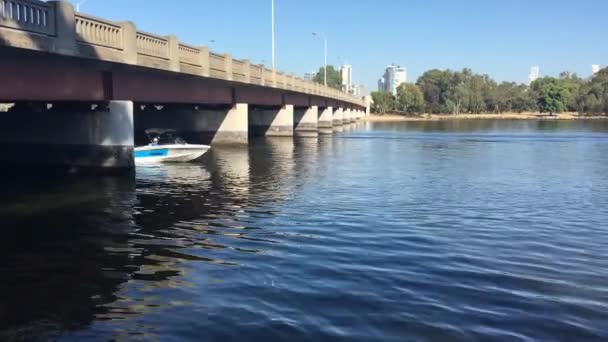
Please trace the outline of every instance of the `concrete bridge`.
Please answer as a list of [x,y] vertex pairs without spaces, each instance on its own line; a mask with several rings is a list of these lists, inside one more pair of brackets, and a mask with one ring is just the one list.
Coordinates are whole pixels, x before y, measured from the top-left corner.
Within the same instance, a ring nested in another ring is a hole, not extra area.
[[8,111],[0,112],[0,146],[4,147],[0,156],[0,162],[18,164],[43,164],[76,167],[133,168],[133,145],[142,141],[143,129],[154,127],[178,129],[192,142],[218,144],[247,144],[251,136],[291,136],[300,134],[310,136],[331,132],[366,115],[370,109],[364,101],[337,90],[231,56],[210,51],[207,47],[187,45],[173,36],[161,36],[137,30],[132,22],[115,22],[75,12],[71,4],[64,1],[0,0],[0,103],[14,104]]

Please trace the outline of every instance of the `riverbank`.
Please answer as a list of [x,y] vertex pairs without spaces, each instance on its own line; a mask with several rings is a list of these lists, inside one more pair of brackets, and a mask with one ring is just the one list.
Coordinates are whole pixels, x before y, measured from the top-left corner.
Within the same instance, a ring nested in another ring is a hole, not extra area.
[[508,113],[496,114],[487,113],[483,114],[460,114],[456,115],[444,114],[424,114],[420,116],[407,116],[392,114],[386,114],[382,115],[376,114],[372,114],[364,118],[365,121],[374,122],[389,122],[412,121],[428,121],[451,120],[540,120],[578,120],[601,119],[608,119],[608,116],[580,116],[576,113],[562,113],[551,116],[543,115],[539,113]]

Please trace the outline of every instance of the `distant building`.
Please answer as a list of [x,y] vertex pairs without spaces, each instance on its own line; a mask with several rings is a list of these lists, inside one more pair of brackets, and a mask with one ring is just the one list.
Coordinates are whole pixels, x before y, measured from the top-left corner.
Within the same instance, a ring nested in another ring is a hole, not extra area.
[[350,94],[353,88],[352,75],[352,66],[348,65],[342,65],[341,69],[342,83],[342,87],[343,91]]
[[382,92],[380,91],[385,91],[386,87],[385,86],[385,82],[384,77],[382,77],[378,80],[378,84],[377,91]]
[[310,73],[305,73],[304,76],[304,80],[308,81],[312,81],[316,75],[316,72],[308,72]]
[[387,67],[383,76],[380,80],[378,86],[378,91],[385,91],[390,92],[394,95],[396,95],[397,87],[403,83],[407,83],[407,73],[406,68],[399,67],[393,64]]
[[592,65],[591,64],[592,74],[593,75],[594,75],[601,70],[601,66],[596,64]]
[[354,86],[351,92],[352,95],[358,97],[363,97],[368,95],[366,87],[363,85],[356,85],[358,86]]
[[529,76],[528,77],[528,85],[529,85],[540,77],[540,70],[539,66],[534,66],[532,67],[531,67]]

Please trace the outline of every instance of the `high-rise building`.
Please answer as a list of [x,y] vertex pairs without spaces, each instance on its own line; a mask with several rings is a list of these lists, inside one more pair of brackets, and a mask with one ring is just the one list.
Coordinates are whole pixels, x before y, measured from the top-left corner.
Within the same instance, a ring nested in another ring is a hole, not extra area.
[[342,83],[342,88],[346,93],[350,93],[352,88],[353,88],[352,77],[352,66],[348,65],[342,65],[341,69]]
[[601,70],[601,66],[596,64],[592,65],[591,64],[592,71],[592,75],[594,75]]
[[530,73],[528,77],[528,85],[529,85],[540,77],[540,70],[539,66],[532,66],[530,70]]
[[384,91],[386,91],[385,82],[385,81],[384,77],[381,77],[378,81],[378,85],[377,89],[379,92]]
[[385,91],[390,92],[394,95],[396,95],[397,87],[403,83],[407,83],[407,73],[406,68],[399,67],[393,64],[387,67],[383,76],[380,80],[378,86],[378,91]]

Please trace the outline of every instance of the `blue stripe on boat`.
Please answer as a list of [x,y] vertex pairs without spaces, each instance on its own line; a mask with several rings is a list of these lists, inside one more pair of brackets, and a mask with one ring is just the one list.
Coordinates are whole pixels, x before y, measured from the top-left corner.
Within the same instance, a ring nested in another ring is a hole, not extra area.
[[153,150],[149,150],[135,151],[134,153],[134,157],[137,158],[155,157],[166,156],[168,155],[168,149],[157,149]]

